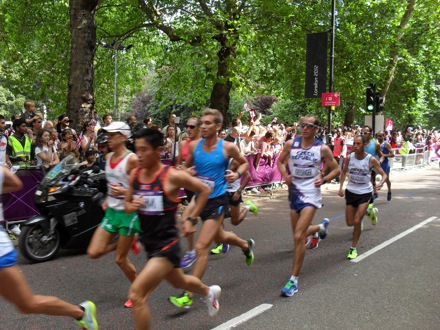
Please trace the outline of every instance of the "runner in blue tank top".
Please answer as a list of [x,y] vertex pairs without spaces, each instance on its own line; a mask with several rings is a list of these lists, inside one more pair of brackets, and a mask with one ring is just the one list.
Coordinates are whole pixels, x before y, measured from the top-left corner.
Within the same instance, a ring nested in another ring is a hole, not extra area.
[[[302,136],[299,138],[287,141],[281,153],[277,163],[278,168],[285,181],[289,186],[290,217],[294,241],[294,251],[293,255],[291,277],[281,291],[282,295],[290,297],[298,291],[298,278],[304,259],[306,248],[304,243],[307,237],[318,233],[322,240],[327,236],[328,219],[324,219],[320,225],[312,225],[313,218],[317,209],[322,207],[320,186],[338,177],[340,173],[340,169],[338,164],[334,158],[331,149],[315,138],[321,125],[315,115],[307,115],[301,119]],[[321,167],[322,161],[324,164],[324,168],[330,168],[330,173],[325,176],[322,175]],[[289,173],[285,164],[287,160],[289,167]]]
[[[225,232],[222,227],[225,211],[228,206],[228,202],[226,192],[227,182],[233,182],[242,176],[240,175],[248,170],[248,163],[245,157],[241,155],[237,147],[232,143],[218,139],[217,132],[222,128],[223,116],[218,110],[207,108],[202,113],[200,128],[203,140],[191,142],[185,167],[212,190],[208,201],[200,216],[202,220],[202,227],[196,243],[196,250],[197,258],[193,271],[194,276],[201,278],[205,272],[207,267],[210,246],[212,242],[230,244],[241,248],[245,256],[246,262],[250,267],[254,259],[253,249],[254,241],[250,239],[246,240],[240,238],[232,232]],[[189,307],[192,303],[192,293],[186,291],[182,296],[169,296],[169,301],[178,307]],[[226,170],[230,157],[240,163],[236,171]],[[188,221],[184,221],[183,228],[185,234],[195,233],[196,228],[190,225]],[[187,207],[191,208],[197,197]]]
[[388,191],[387,194],[387,201],[390,201],[392,197],[391,189],[390,174],[390,169],[389,158],[391,158],[395,157],[394,151],[389,143],[385,141],[385,135],[383,131],[379,131],[376,136],[381,147],[382,155],[380,159],[382,169],[383,169],[387,176],[387,178],[386,182]]

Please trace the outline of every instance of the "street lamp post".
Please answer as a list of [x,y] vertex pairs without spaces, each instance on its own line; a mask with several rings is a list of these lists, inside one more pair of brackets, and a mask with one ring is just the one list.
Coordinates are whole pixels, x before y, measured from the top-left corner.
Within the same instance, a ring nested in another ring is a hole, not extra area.
[[133,45],[124,46],[121,42],[117,41],[114,41],[109,44],[100,39],[99,44],[100,46],[111,49],[115,51],[114,58],[114,101],[113,118],[117,119],[119,118],[118,113],[118,55],[119,51],[126,51],[133,47]]

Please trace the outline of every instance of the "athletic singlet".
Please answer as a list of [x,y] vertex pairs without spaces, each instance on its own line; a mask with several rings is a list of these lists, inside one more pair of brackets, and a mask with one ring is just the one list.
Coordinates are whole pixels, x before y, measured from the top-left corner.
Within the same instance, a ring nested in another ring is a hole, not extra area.
[[[384,141],[383,142],[381,145],[381,150],[383,154],[388,154],[390,153],[388,149],[386,147],[386,143],[388,142]],[[389,162],[389,161],[388,157],[384,157],[384,159],[382,163],[381,164],[382,167],[384,167],[388,166]]]
[[373,156],[373,157],[377,157],[376,152],[375,142],[374,140],[370,140],[370,143],[366,146],[364,148],[365,152]]
[[188,156],[189,148],[189,147],[191,140],[192,139],[188,138],[185,141],[185,143],[182,148],[182,155],[181,153],[182,164],[184,164]]
[[322,161],[321,150],[323,142],[315,138],[314,144],[308,149],[302,149],[302,137],[298,137],[293,140],[288,162],[289,169],[292,176],[292,184],[290,187],[290,193],[296,195],[302,201],[305,203],[309,203],[318,208],[322,207],[322,197],[320,188],[315,188],[315,181],[320,175],[320,170]]
[[[238,179],[233,182],[227,182],[227,186],[226,191],[229,192],[234,192],[234,193],[240,188],[241,182],[241,177],[238,178]],[[230,170],[233,159],[231,158],[228,163],[228,170],[229,168]]]
[[135,154],[129,151],[116,163],[111,163],[111,160],[114,153],[110,153],[108,157],[106,162],[105,171],[109,193],[108,194],[108,207],[117,210],[124,210],[124,196],[112,197],[110,194],[112,185],[119,185],[125,188],[128,188],[129,176],[127,173],[127,163],[130,157]]
[[220,196],[225,194],[227,185],[227,182],[224,177],[228,164],[223,152],[223,140],[218,138],[218,143],[216,149],[213,151],[208,153],[203,150],[203,144],[205,140],[201,139],[194,151],[194,165],[197,173],[196,177],[201,181],[209,186],[211,190],[210,199]]
[[[9,236],[6,232],[1,224],[0,225],[0,257],[1,257],[9,253],[14,250],[14,247],[12,243],[9,238]],[[0,195],[1,197],[3,193],[4,173],[3,168],[4,167],[0,166]],[[0,204],[1,220],[5,220],[3,218],[3,206],[1,202]]]
[[138,210],[138,214],[142,231],[142,238],[150,237],[155,240],[159,238],[171,238],[178,237],[178,229],[175,222],[175,214],[178,206],[179,200],[171,200],[164,191],[164,186],[169,170],[173,167],[169,166],[162,166],[162,167],[151,182],[140,182],[140,176],[143,170],[137,167],[133,185],[133,197],[142,197],[145,202],[144,206]]
[[370,179],[371,177],[371,173],[370,162],[372,155],[368,154],[362,159],[360,160],[355,157],[355,153],[351,153],[349,157],[348,170],[347,169],[348,177],[348,182],[346,188],[351,192],[358,195],[370,193],[373,191],[373,186]]

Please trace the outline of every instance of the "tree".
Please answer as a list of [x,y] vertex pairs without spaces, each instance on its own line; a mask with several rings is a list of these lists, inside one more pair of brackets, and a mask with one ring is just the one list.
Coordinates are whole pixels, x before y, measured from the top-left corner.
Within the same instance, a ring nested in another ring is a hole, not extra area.
[[94,70],[93,63],[96,44],[96,25],[94,16],[96,7],[100,0],[70,0],[70,10],[71,32],[72,37],[70,63],[70,70],[67,103],[67,115],[74,120],[77,129],[80,129],[82,123],[86,120],[91,118],[95,102],[93,85],[94,81]]

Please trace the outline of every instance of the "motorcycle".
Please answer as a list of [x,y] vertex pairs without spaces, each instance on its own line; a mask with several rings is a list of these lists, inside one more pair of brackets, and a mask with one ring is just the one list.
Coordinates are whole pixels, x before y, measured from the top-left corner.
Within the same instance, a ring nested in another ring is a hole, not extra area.
[[86,249],[96,228],[105,214],[101,206],[104,201],[107,189],[105,175],[97,166],[90,170],[78,170],[75,165],[73,156],[68,156],[48,172],[39,185],[35,193],[35,203],[41,214],[30,218],[21,225],[21,233],[18,246],[23,256],[31,262],[43,262],[55,258],[60,248],[69,249]]

